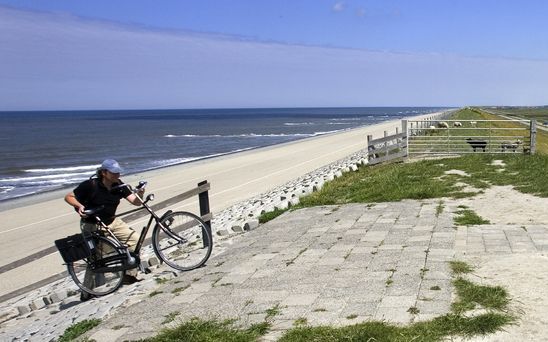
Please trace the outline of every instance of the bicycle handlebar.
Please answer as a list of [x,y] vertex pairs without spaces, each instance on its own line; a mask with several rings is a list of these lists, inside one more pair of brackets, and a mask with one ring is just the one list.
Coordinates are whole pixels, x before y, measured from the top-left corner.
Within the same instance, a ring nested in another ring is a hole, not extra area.
[[137,190],[142,189],[140,188],[145,188],[147,184],[147,181],[139,181],[139,184],[134,188]]
[[134,193],[140,190],[141,189],[145,188],[148,182],[146,181],[139,181],[139,184],[134,188],[129,184],[125,183],[117,185],[112,187],[110,191],[112,191],[120,189],[126,187],[133,193]]

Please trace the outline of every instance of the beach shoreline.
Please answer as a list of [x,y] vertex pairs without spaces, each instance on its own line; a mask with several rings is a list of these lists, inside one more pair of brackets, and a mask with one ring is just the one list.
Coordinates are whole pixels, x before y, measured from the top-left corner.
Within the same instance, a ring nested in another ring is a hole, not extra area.
[[[129,179],[140,174],[146,180],[147,176],[163,172],[178,172],[180,168],[187,166],[197,165],[214,161],[220,161],[224,159],[248,153],[256,153],[265,152],[274,148],[289,146],[312,140],[319,139],[329,136],[360,130],[371,128],[377,125],[400,122],[405,119],[415,119],[419,117],[432,116],[437,116],[450,110],[437,112],[415,116],[412,116],[397,120],[391,120],[379,123],[361,126],[311,137],[307,137],[297,140],[264,146],[246,149],[242,151],[234,151],[215,156],[209,156],[190,161],[177,164],[169,165],[132,173],[122,174],[122,179]],[[12,198],[0,201],[0,213],[6,210],[18,208],[46,201],[57,199],[62,197],[77,185],[76,183],[49,190],[36,193]]]

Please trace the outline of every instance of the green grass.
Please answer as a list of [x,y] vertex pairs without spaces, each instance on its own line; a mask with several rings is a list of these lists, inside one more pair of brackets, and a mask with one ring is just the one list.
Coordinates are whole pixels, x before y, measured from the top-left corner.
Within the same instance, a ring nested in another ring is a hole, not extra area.
[[100,324],[101,320],[99,319],[90,319],[88,320],[84,320],[74,324],[67,328],[61,336],[56,340],[59,342],[65,342],[72,341],[86,332],[90,330],[96,326]]
[[159,278],[154,278],[155,282],[158,284],[163,284],[168,282],[170,280],[166,278],[157,277]]
[[491,223],[489,221],[482,218],[473,211],[468,209],[457,210],[456,214],[460,216],[455,217],[454,222],[458,225],[476,225],[487,224]]
[[231,342],[255,341],[269,330],[269,324],[265,322],[253,325],[247,329],[239,329],[233,326],[233,322],[230,320],[222,322],[210,321],[206,321],[198,319],[193,319],[174,328],[161,330],[161,333],[154,337],[142,340],[142,341],[153,342],[183,341],[202,342],[222,341]]
[[267,313],[266,320],[268,320],[274,317],[280,313],[280,309],[279,305],[275,305],[275,306],[266,310],[266,315]]
[[169,314],[164,316],[165,318],[162,324],[166,324],[171,322],[174,321],[175,317],[181,313],[179,311],[175,311],[170,313]]
[[288,210],[290,209],[275,209],[274,211],[263,213],[259,218],[259,223],[265,223],[279,216]]
[[452,311],[458,314],[480,307],[487,309],[492,309],[502,311],[507,310],[509,302],[508,294],[506,290],[499,286],[484,286],[475,284],[460,277],[453,281],[459,299],[452,304]]
[[382,322],[367,322],[339,328],[327,327],[301,327],[292,329],[282,336],[278,341],[283,342],[328,341],[373,341],[377,342],[432,341],[440,341],[447,336],[456,335],[467,337],[492,333],[504,325],[513,322],[513,319],[504,314],[488,313],[483,315],[472,317],[465,317],[453,314],[444,315],[431,321],[415,323],[409,326],[397,326]]
[[439,217],[443,211],[444,208],[443,201],[439,201],[438,204],[438,206],[436,208],[436,217]]
[[171,292],[171,293],[179,295],[178,294],[181,292],[190,287],[190,285],[186,285],[186,286],[174,288]]
[[[323,205],[336,205],[350,203],[363,203],[399,201],[405,199],[429,199],[446,197],[459,198],[475,196],[478,192],[468,192],[456,183],[464,183],[481,191],[493,185],[512,185],[519,191],[543,197],[548,197],[548,181],[546,181],[546,170],[548,170],[548,155],[467,155],[456,158],[448,158],[436,160],[424,160],[411,163],[387,164],[361,168],[356,172],[348,173],[328,183],[318,192],[302,198],[298,207],[307,207]],[[444,172],[456,169],[468,173],[470,177],[455,175],[448,175]],[[502,160],[506,164],[504,173],[499,171],[500,167],[491,164],[495,160]]]
[[449,264],[451,270],[454,275],[459,275],[471,273],[473,272],[473,268],[466,263],[461,261],[450,261]]

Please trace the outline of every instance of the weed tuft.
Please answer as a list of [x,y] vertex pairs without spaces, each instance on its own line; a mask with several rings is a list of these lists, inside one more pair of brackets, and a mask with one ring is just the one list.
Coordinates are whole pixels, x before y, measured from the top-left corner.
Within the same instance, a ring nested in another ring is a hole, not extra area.
[[460,261],[449,261],[449,265],[451,270],[454,275],[458,275],[471,273],[473,272],[473,268],[471,266],[464,262]]
[[67,328],[57,341],[60,342],[65,342],[72,341],[86,332],[90,330],[96,326],[100,324],[101,320],[99,319],[90,319],[88,320],[84,320],[74,324]]

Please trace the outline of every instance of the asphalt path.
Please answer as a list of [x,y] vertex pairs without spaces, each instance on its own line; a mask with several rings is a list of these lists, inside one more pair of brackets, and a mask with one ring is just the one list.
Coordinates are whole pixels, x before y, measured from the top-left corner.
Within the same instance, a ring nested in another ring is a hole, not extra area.
[[[214,214],[230,206],[284,184],[305,174],[365,148],[367,135],[371,135],[375,138],[382,137],[385,130],[394,135],[397,126],[401,131],[401,121],[398,120],[293,142],[234,154],[226,156],[121,177],[126,183],[135,184],[140,180],[148,180],[147,192],[155,194],[157,201],[161,201],[196,187],[199,182],[206,180],[212,184],[209,193],[211,212]],[[0,204],[0,299],[23,288],[63,272],[65,268],[58,253],[54,251],[33,261],[28,258],[39,251],[52,247],[54,240],[79,232],[79,216],[64,202],[63,198],[70,188]],[[199,213],[197,196],[168,208]],[[130,223],[136,229],[142,227],[146,222],[146,218]],[[118,212],[132,208],[128,203],[122,203]],[[435,116],[435,113],[411,118],[417,119]]]

